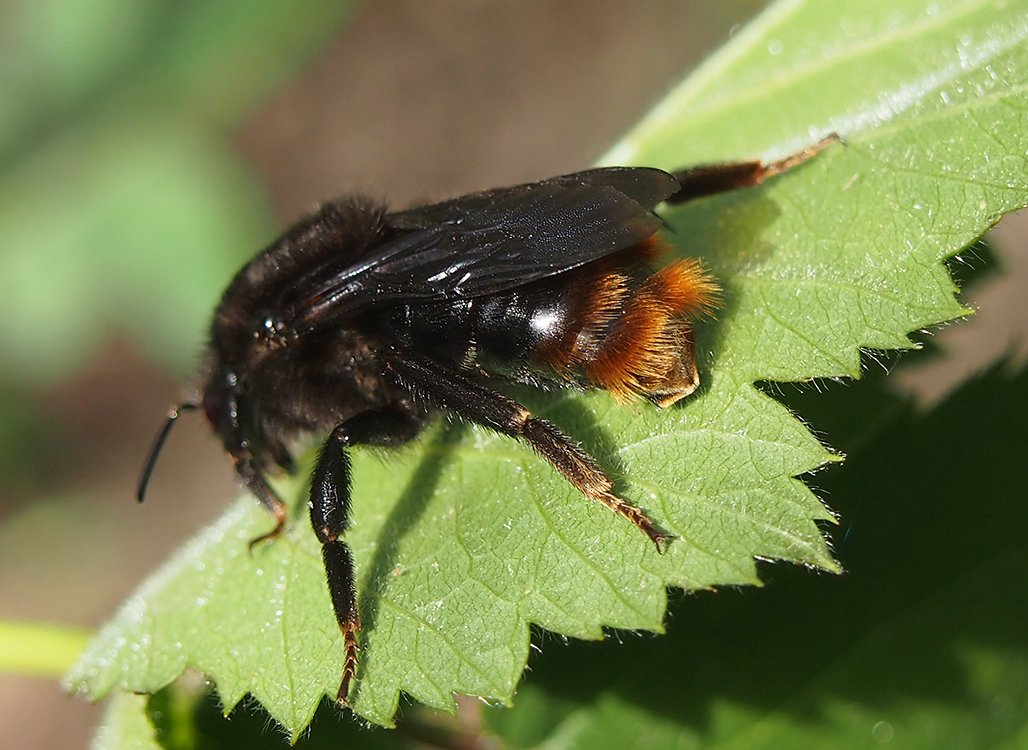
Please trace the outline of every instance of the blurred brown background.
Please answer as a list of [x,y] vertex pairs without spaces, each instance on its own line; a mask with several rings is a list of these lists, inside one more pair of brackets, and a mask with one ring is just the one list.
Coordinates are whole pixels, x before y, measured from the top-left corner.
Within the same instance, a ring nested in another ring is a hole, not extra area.
[[[721,4],[655,0],[639,3],[587,0],[514,2],[379,0],[331,22],[340,30],[266,95],[224,126],[232,153],[257,179],[257,201],[268,214],[252,233],[264,240],[319,200],[355,188],[403,203],[571,171],[590,165],[672,85],[763,5],[755,0]],[[96,334],[97,346],[57,376],[12,375],[6,360],[0,374],[0,417],[9,424],[0,512],[0,618],[59,622],[93,628],[102,622],[145,575],[199,527],[218,515],[235,489],[232,473],[201,418],[184,418],[164,450],[146,505],[137,508],[132,497],[140,463],[167,406],[179,398],[189,356],[155,357],[150,344],[108,320]],[[901,373],[901,383],[930,399],[1012,346],[1023,349],[1028,310],[1021,293],[1028,270],[1023,216],[995,237],[1000,254],[1016,272],[980,290],[980,319],[938,337],[949,354],[918,373]],[[102,709],[64,695],[51,680],[0,676],[0,735],[22,748],[80,747],[86,744]],[[138,107],[141,98],[158,118],[177,102],[142,92],[110,97],[111,90],[137,74],[130,56],[108,69],[106,82],[84,98],[50,112],[47,128],[25,129],[0,165],[14,174],[82,117],[90,118],[96,108],[121,121],[121,107]],[[229,269],[260,246],[190,248],[190,253],[226,254]],[[22,45],[47,32],[46,16],[35,16],[39,25],[10,23],[5,34],[23,34]],[[10,82],[33,71],[10,62],[0,72],[8,97],[25,94]],[[186,259],[168,261],[176,278],[206,273]],[[139,219],[131,199],[113,208],[116,223]],[[195,294],[197,307],[211,309],[218,280]],[[64,209],[59,183],[48,186],[54,212]],[[9,21],[28,13],[14,3]],[[163,4],[160,13],[173,14],[172,4]],[[28,250],[3,246],[4,254]]]

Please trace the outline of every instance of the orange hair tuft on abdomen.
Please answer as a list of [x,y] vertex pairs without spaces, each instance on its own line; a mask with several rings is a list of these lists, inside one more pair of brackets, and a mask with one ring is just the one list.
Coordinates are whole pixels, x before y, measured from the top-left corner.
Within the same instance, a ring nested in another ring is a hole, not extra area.
[[693,392],[698,384],[698,379],[692,345],[692,331],[689,318],[698,314],[711,312],[716,306],[719,289],[697,260],[686,259],[672,263],[644,280],[613,325],[596,353],[583,367],[584,373],[589,380],[621,400],[626,400],[633,396],[643,396],[662,406],[669,405]]

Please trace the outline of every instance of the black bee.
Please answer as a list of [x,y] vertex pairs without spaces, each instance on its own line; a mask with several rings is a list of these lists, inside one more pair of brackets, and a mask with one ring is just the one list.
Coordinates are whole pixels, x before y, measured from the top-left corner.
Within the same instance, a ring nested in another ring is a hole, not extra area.
[[357,666],[359,619],[352,556],[342,536],[348,527],[351,491],[348,447],[359,445],[396,445],[412,440],[432,415],[441,411],[525,441],[588,498],[599,501],[638,527],[660,550],[669,537],[641,511],[613,493],[613,482],[594,459],[562,432],[498,390],[505,383],[605,389],[621,400],[639,396],[665,408],[693,392],[698,385],[691,319],[715,307],[718,287],[696,260],[678,260],[655,272],[649,267],[662,250],[655,207],[754,185],[811,156],[822,144],[775,163],[746,162],[706,166],[672,173],[650,168],[603,168],[467,195],[440,203],[396,212],[365,197],[350,197],[322,205],[249,262],[229,284],[215,313],[200,378],[200,399],[173,407],[145,462],[137,493],[141,502],[161,444],[181,411],[201,407],[244,483],[274,516],[276,527],[254,542],[278,536],[287,520],[284,505],[265,480],[269,470],[293,470],[292,443],[306,433],[328,433],[311,478],[310,519],[320,543],[332,602],[345,644],[345,663],[337,700],[344,706]]

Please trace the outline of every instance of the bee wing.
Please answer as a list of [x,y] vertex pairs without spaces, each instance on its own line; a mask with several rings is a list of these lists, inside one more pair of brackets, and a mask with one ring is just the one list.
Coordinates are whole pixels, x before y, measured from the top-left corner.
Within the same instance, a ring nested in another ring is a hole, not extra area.
[[555,191],[578,187],[609,188],[630,198],[649,210],[678,191],[680,186],[676,178],[659,169],[628,167],[604,167],[555,177],[533,183],[493,189],[462,196],[439,203],[390,214],[388,218],[390,224],[398,228],[411,229],[425,229],[437,224],[450,224],[458,222],[468,214],[489,210],[502,202],[538,191]]
[[311,327],[374,305],[408,299],[443,300],[470,298],[497,293],[569,270],[644,241],[664,225],[652,209],[679,189],[679,182],[668,173],[652,168],[601,168],[532,183],[471,194],[436,204],[389,214],[384,221],[398,235],[381,244],[355,264],[322,281],[298,308],[297,327]]

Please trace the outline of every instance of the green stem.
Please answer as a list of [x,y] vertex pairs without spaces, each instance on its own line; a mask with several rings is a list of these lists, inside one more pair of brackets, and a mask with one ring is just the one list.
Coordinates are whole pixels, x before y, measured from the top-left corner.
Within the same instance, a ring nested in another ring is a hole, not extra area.
[[89,631],[72,627],[31,622],[20,622],[0,620],[0,673],[51,678],[59,678],[66,672],[81,653],[91,635]]

